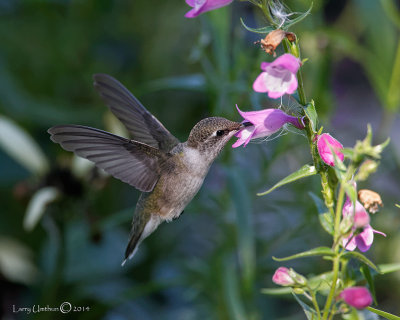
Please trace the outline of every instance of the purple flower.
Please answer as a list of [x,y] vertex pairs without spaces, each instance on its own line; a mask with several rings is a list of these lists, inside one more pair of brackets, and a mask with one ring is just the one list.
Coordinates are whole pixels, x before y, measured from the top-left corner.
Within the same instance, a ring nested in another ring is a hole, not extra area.
[[[360,202],[356,201],[355,211],[353,211],[354,207],[348,196],[342,210],[343,217],[352,216],[354,217],[354,222],[351,234],[347,237],[342,240],[343,247],[347,250],[352,251],[357,247],[358,247],[360,251],[364,252],[368,251],[371,246],[373,242],[374,237],[374,233],[380,234],[386,237],[385,234],[372,228],[369,223],[370,219],[368,214],[365,209]],[[356,235],[353,234],[359,228],[363,228],[362,232]]]
[[284,95],[285,93],[290,94],[294,93],[297,88],[298,84],[296,76],[298,70],[300,66],[300,60],[291,54],[284,54],[270,63],[264,62],[261,63],[261,68],[263,71],[257,78],[253,84],[254,91],[259,92],[268,92],[268,96],[275,99]]
[[242,145],[246,146],[251,139],[266,137],[271,135],[281,129],[284,124],[290,123],[300,129],[304,129],[304,125],[300,122],[298,118],[293,116],[288,115],[280,109],[266,109],[258,111],[242,112],[236,104],[237,109],[240,114],[244,119],[244,122],[250,122],[253,126],[248,126],[238,132],[235,136],[239,138],[231,147],[235,148]]
[[274,283],[279,285],[286,286],[294,285],[295,283],[294,279],[290,276],[289,272],[290,272],[288,268],[284,267],[279,267],[275,272],[272,278],[272,279]]
[[188,12],[185,15],[185,17],[190,18],[194,18],[203,13],[209,11],[220,8],[224,6],[229,5],[234,0],[186,0],[186,3],[193,8]]
[[350,287],[345,289],[338,295],[344,300],[344,302],[347,304],[355,308],[359,309],[363,309],[371,305],[373,300],[371,295],[368,289],[364,287]]
[[335,165],[334,161],[334,157],[332,153],[332,149],[334,151],[337,156],[340,160],[341,161],[343,161],[344,157],[343,153],[340,152],[341,149],[343,149],[343,145],[338,141],[330,135],[326,133],[322,134],[317,137],[317,146],[319,154],[322,160],[327,164],[331,166]]
[[363,205],[358,201],[356,201],[356,203],[355,208],[349,197],[347,197],[344,205],[342,211],[343,217],[352,216],[354,220],[354,227],[357,228],[363,228],[369,225],[370,219],[369,215]]

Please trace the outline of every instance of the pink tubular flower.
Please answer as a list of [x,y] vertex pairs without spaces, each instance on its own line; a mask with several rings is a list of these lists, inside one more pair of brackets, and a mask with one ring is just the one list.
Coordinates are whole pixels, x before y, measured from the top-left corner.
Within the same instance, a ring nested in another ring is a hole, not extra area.
[[229,5],[234,0],[186,0],[186,3],[193,8],[188,12],[185,15],[186,18],[194,18],[203,13],[209,11],[220,8],[224,6]]
[[339,296],[343,299],[345,303],[355,308],[359,309],[363,309],[371,305],[373,300],[371,295],[368,289],[364,287],[351,287],[345,289],[341,292]]
[[[385,234],[372,228],[369,223],[370,219],[368,214],[365,209],[360,202],[356,201],[355,209],[354,214],[354,223],[351,234],[342,241],[343,246],[346,250],[353,251],[357,246],[360,251],[364,252],[368,251],[371,246],[373,242],[374,237],[374,233],[380,234],[386,237]],[[343,218],[353,214],[353,204],[348,196],[342,210]],[[363,228],[362,232],[354,236],[354,232],[355,232],[357,228]]]
[[297,88],[298,84],[296,76],[298,70],[300,66],[300,60],[291,54],[284,54],[270,63],[264,62],[261,63],[261,69],[264,71],[258,76],[253,84],[254,91],[259,92],[268,92],[268,96],[275,99],[283,96],[285,93],[290,94],[294,93]]
[[289,269],[285,267],[279,267],[275,272],[272,278],[272,279],[274,283],[279,285],[286,286],[294,285],[295,283],[294,279],[289,275]]
[[258,111],[243,112],[236,106],[239,113],[244,118],[245,122],[250,122],[253,126],[248,126],[238,132],[235,136],[239,138],[232,146],[234,148],[241,146],[243,143],[245,147],[251,139],[266,137],[271,135],[281,129],[284,124],[290,123],[300,129],[304,129],[304,125],[300,122],[298,118],[288,115],[280,109],[266,109]]
[[343,148],[342,144],[330,135],[326,133],[323,134],[319,135],[317,139],[317,146],[319,154],[321,158],[324,162],[330,166],[334,166],[335,165],[334,161],[334,157],[332,153],[332,149],[341,161],[343,161],[344,157],[343,153],[339,152]]

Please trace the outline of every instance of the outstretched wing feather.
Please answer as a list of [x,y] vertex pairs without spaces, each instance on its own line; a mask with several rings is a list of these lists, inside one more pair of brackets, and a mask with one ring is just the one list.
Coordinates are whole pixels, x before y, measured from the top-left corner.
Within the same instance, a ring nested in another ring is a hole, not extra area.
[[131,134],[133,139],[159,149],[165,152],[169,152],[175,146],[179,143],[179,140],[175,137],[163,126],[161,122],[150,113],[138,100],[138,99],[117,80],[110,76],[105,74],[94,74],[94,86],[106,104],[117,118],[124,124]]
[[61,145],[65,150],[74,152],[74,153],[95,163],[99,168],[103,169],[113,176],[133,186],[142,191],[149,192],[153,189],[159,177],[158,169],[159,165],[159,161],[162,161],[162,155],[159,150],[141,143],[123,138],[104,131],[84,126],[70,125],[63,125],[50,128],[48,131],[51,135],[51,140]]

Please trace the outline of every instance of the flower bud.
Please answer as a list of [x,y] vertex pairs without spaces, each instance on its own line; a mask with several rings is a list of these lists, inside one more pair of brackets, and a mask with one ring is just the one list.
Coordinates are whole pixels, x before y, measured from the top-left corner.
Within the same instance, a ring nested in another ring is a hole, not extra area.
[[339,151],[343,149],[343,145],[337,140],[330,135],[326,133],[325,133],[318,136],[317,141],[317,148],[320,156],[323,161],[324,162],[330,166],[335,166],[334,157],[332,153],[333,150],[341,162],[344,158],[344,154]]
[[361,165],[358,171],[357,175],[355,179],[361,181],[363,181],[367,179],[370,175],[376,171],[378,166],[378,162],[368,159],[369,160],[365,160]]
[[339,296],[343,299],[345,303],[355,308],[359,309],[363,309],[367,307],[372,304],[372,297],[368,289],[364,287],[351,287],[345,289],[341,292]]
[[273,282],[276,284],[284,286],[291,286],[295,284],[295,282],[293,278],[291,277],[289,273],[290,271],[288,268],[284,267],[279,267],[275,272],[272,278]]

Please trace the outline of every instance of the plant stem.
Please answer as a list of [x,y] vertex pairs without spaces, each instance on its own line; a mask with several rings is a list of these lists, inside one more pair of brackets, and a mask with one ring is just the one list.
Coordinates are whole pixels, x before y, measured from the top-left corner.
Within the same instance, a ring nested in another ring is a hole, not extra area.
[[309,292],[312,298],[312,301],[316,312],[318,316],[318,319],[321,319],[321,314],[318,303],[316,297],[314,290],[313,291],[310,287],[309,289]]
[[336,289],[336,284],[338,279],[339,269],[340,259],[338,255],[334,257],[333,264],[333,273],[332,284],[331,289],[328,296],[324,309],[322,320],[327,320]]

